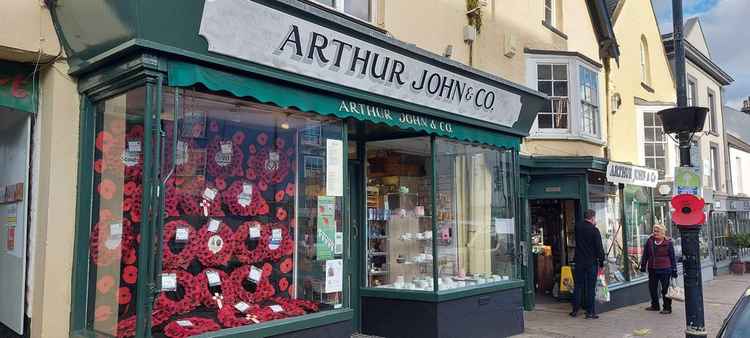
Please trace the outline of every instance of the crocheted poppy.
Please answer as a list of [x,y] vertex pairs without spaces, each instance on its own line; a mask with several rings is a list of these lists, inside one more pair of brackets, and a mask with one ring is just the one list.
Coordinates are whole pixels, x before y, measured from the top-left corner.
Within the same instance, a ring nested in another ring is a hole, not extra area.
[[165,196],[164,197],[164,210],[168,217],[177,217],[181,216],[180,211],[179,213],[178,207],[180,203],[180,195],[176,189],[173,184],[167,183]]
[[95,147],[100,151],[105,152],[109,152],[112,148],[114,140],[112,134],[107,131],[100,131],[97,135],[95,142]]
[[136,248],[132,248],[129,250],[127,250],[122,259],[122,262],[127,265],[131,265],[136,263],[137,259],[137,252]]
[[[127,338],[135,336],[136,322],[136,316],[134,315],[126,319],[121,319],[123,320],[118,321],[117,328],[117,338]],[[158,325],[154,323],[153,325]]]
[[284,190],[280,190],[276,192],[274,197],[276,202],[282,202],[285,196],[285,192]]
[[278,283],[278,287],[281,292],[286,292],[289,286],[289,281],[287,280],[288,279],[284,277],[280,279]]
[[140,202],[135,202],[135,204],[133,208],[132,206],[130,213],[130,217],[134,223],[140,223],[141,221],[141,211]]
[[177,279],[177,290],[173,291],[164,291],[160,292],[155,301],[154,306],[154,311],[160,310],[168,312],[171,314],[181,314],[189,312],[197,308],[200,304],[202,297],[200,289],[200,282],[198,278],[183,270],[167,270],[162,274],[175,274]]
[[114,287],[115,281],[114,277],[111,275],[104,275],[97,281],[96,286],[97,290],[102,294],[106,294],[107,293]]
[[259,144],[262,145],[266,145],[266,144],[268,140],[268,135],[265,133],[260,133],[257,137],[256,139]]
[[279,149],[283,149],[285,145],[285,140],[282,138],[277,138],[275,142],[276,148]]
[[229,278],[233,294],[237,301],[243,301],[249,303],[259,303],[274,295],[275,291],[268,278],[265,274],[261,274],[260,281],[256,282],[249,279],[249,276],[252,269],[252,265],[244,265],[235,269],[231,274]]
[[211,120],[209,124],[209,131],[213,133],[218,133],[220,129],[220,127],[217,121],[215,120]]
[[[237,229],[234,234],[235,250],[234,254],[239,261],[244,264],[249,264],[263,261],[267,256],[268,229],[259,222],[255,221],[243,222]],[[250,229],[258,229],[257,231],[260,237],[255,238],[251,238],[250,233]],[[252,249],[249,247],[255,245]]]
[[231,214],[241,216],[250,216],[263,215],[267,214],[269,208],[268,204],[257,187],[253,186],[250,199],[249,204],[245,205],[240,204],[240,196],[243,192],[243,186],[248,183],[241,180],[237,180],[222,194],[224,203],[227,205]]
[[238,145],[242,145],[244,142],[246,137],[245,133],[241,131],[238,131],[233,134],[232,139],[233,143],[237,144]]
[[265,278],[269,278],[273,271],[273,266],[269,263],[264,263],[262,267],[263,272],[262,275]]
[[125,196],[132,197],[136,195],[138,190],[138,185],[136,182],[132,181],[128,181],[124,184],[123,188],[123,192]]
[[97,173],[101,174],[102,173],[106,170],[106,165],[104,161],[100,159],[99,159],[94,162],[94,169]]
[[102,179],[97,188],[97,190],[101,197],[106,200],[111,200],[114,196],[117,191],[117,187],[113,181],[109,179]]
[[288,215],[285,209],[280,207],[278,207],[276,211],[276,216],[279,221],[284,221],[286,220]]
[[209,219],[207,223],[199,230],[197,237],[196,251],[198,259],[204,267],[214,267],[225,266],[229,261],[235,249],[235,243],[232,230],[225,222],[220,222],[217,232],[212,232],[208,230],[211,220]]
[[118,302],[120,305],[129,304],[132,299],[132,295],[130,289],[126,287],[122,287],[118,289],[117,297],[118,295]]
[[291,272],[293,268],[293,262],[291,258],[285,258],[280,264],[279,268],[282,273],[285,274]]
[[100,305],[96,307],[94,314],[94,320],[97,322],[105,321],[108,320],[111,316],[113,312],[111,306],[107,305]]
[[133,239],[131,222],[126,218],[119,223],[121,227],[121,234],[119,240],[115,239],[111,232],[115,224],[109,221],[105,222],[99,222],[94,225],[91,231],[90,240],[90,258],[92,262],[98,266],[108,266],[125,255],[131,248],[131,243]]
[[[195,257],[197,253],[197,234],[193,227],[187,222],[183,220],[176,220],[166,223],[163,227],[163,262],[165,269],[186,269]],[[184,228],[188,233],[188,238],[185,243],[175,244],[177,230],[179,228]],[[173,246],[183,246],[179,252],[173,252]]]
[[226,189],[227,188],[227,184],[225,179],[223,177],[219,177],[214,180],[214,184],[216,188],[220,191],[222,191]]
[[[183,318],[171,322],[165,326],[164,333],[167,337],[174,338],[185,338],[209,332],[220,330],[221,328],[217,323],[210,319],[202,317],[189,317]],[[183,322],[181,321],[189,322],[191,326],[182,326],[177,323]]]
[[[244,154],[239,146],[230,140],[225,140],[217,136],[215,136],[207,147],[207,167],[209,175],[216,177],[227,176],[244,176],[244,172],[242,168],[242,163],[244,163]],[[222,145],[231,149],[229,152],[222,151]]]
[[227,328],[237,327],[255,324],[257,323],[251,319],[249,314],[247,313],[253,310],[256,310],[260,307],[256,304],[247,304],[248,308],[245,312],[241,312],[232,304],[228,304],[218,311],[217,318],[222,325]]
[[122,273],[122,278],[125,283],[130,284],[135,284],[137,280],[138,274],[138,268],[133,265],[128,265],[123,268]]
[[295,192],[295,185],[292,183],[287,183],[286,189],[285,190],[286,194],[290,196],[294,196]]
[[[218,308],[219,301],[224,305],[234,304],[236,297],[235,290],[237,288],[232,285],[230,276],[222,270],[208,268],[195,276],[195,281],[197,292],[199,302],[206,307],[214,309]],[[220,284],[215,286],[210,286],[207,273],[212,272],[218,274],[220,280]],[[217,300],[217,294],[219,298]]]

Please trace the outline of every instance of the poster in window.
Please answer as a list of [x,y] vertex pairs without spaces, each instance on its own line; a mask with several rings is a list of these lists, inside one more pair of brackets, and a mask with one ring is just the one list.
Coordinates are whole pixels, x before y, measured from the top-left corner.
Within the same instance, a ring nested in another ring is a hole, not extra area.
[[322,131],[320,123],[316,123],[313,125],[305,128],[300,131],[300,136],[301,144],[305,146],[322,147]]
[[336,259],[334,260],[326,260],[326,271],[325,284],[324,293],[330,293],[341,292],[343,284],[343,259]]
[[321,177],[323,174],[324,161],[323,157],[315,156],[304,156],[304,178],[312,178]]
[[335,210],[336,202],[335,197],[329,196],[321,196],[318,198],[317,213],[317,228],[316,255],[318,260],[327,260],[333,258],[335,250],[336,227]]
[[326,139],[326,195],[331,196],[343,196],[343,141],[332,139]]

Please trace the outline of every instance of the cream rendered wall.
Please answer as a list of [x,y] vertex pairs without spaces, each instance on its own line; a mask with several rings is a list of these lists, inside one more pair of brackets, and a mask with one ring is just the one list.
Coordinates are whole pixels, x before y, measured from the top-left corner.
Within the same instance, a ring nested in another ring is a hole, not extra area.
[[3,8],[0,12],[0,59],[12,60],[22,62],[31,62],[37,59],[41,50],[41,61],[49,60],[50,56],[56,56],[61,49],[48,11],[41,0],[2,0]]
[[[555,0],[559,9],[556,19],[558,29],[567,35],[567,39],[542,25],[544,14],[543,1],[516,0],[487,0],[488,5],[482,8],[483,25],[477,39],[473,44],[473,58],[471,66],[535,89],[536,84],[528,82],[526,72],[527,64],[524,48],[560,51],[574,51],[600,63],[598,44],[587,6],[583,0],[566,1]],[[452,59],[468,65],[470,47],[463,39],[463,29],[467,25],[466,0],[417,0],[405,1],[387,0],[382,2],[384,28],[396,38],[443,56],[447,45],[453,45]],[[602,145],[583,141],[526,139],[522,147],[522,152],[537,155],[559,155],[604,156]],[[604,81],[604,70],[599,73],[601,116],[605,110]],[[515,40],[515,56],[506,56],[506,44],[507,40]],[[606,125],[602,116],[601,126]],[[579,70],[570,68],[571,72]]]
[[[612,160],[622,162],[644,165],[642,139],[642,110],[636,107],[635,98],[655,103],[673,104],[676,100],[676,91],[669,62],[664,51],[658,26],[650,1],[625,0],[615,18],[614,27],[616,37],[620,46],[621,54],[618,65],[613,59],[610,63],[609,91],[606,96],[610,98],[616,93],[620,94],[622,102],[620,109],[615,113],[608,113],[610,131],[609,148]],[[642,36],[646,37],[650,62],[650,81],[647,85],[651,90],[642,85],[641,78],[640,49]]]

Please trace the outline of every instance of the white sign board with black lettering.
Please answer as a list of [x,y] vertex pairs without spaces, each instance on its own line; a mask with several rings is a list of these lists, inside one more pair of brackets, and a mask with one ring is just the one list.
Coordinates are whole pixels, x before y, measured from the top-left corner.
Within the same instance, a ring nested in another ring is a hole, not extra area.
[[607,180],[612,183],[619,184],[627,184],[655,188],[658,183],[659,177],[658,170],[614,162],[610,162],[607,167]]
[[345,86],[503,126],[512,127],[518,119],[522,106],[520,95],[451,72],[410,56],[387,49],[249,0],[206,0],[199,33],[207,39],[209,51],[230,56]]

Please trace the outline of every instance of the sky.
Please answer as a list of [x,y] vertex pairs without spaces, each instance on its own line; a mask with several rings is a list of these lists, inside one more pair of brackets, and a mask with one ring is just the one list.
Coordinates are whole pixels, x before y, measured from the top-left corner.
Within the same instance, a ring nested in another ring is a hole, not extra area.
[[[685,21],[691,17],[699,17],[709,46],[712,60],[726,72],[736,81],[726,88],[725,104],[736,109],[741,108],[742,100],[750,97],[750,24],[750,0],[683,0],[684,14]],[[672,32],[672,0],[652,0],[662,33]]]

